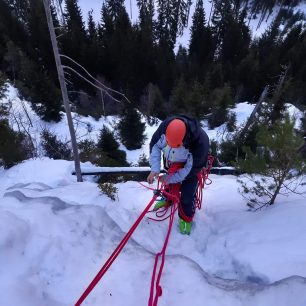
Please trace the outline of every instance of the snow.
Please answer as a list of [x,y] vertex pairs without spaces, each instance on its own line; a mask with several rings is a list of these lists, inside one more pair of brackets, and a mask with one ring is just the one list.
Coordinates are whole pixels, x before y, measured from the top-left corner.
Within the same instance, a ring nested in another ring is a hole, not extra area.
[[[9,120],[10,124],[15,130],[19,130],[20,127],[27,126],[27,131],[32,137],[37,149],[39,157],[43,157],[44,153],[40,145],[40,133],[45,129],[47,129],[58,137],[61,141],[66,142],[70,141],[70,136],[65,113],[62,113],[62,120],[58,123],[50,122],[46,122],[40,119],[36,113],[32,110],[30,102],[19,97],[18,90],[8,82],[7,86],[6,97],[0,100],[0,103],[11,107]],[[72,115],[75,128],[77,141],[88,139],[97,142],[101,130],[104,125],[114,132],[117,139],[120,140],[115,131],[115,127],[119,120],[119,116],[111,116],[101,117],[98,121],[90,116],[85,117],[72,112]],[[141,149],[133,150],[129,150],[119,141],[120,149],[125,151],[127,155],[127,161],[136,166],[141,155],[149,156],[149,144],[152,136],[160,123],[159,121],[152,126],[148,125],[143,115],[141,119],[145,124],[145,134],[146,138]],[[236,127],[238,129],[244,126],[248,118],[256,105],[248,102],[239,102],[231,109],[229,109],[230,113],[235,113],[237,120]],[[207,119],[201,122],[203,128],[208,135],[210,140],[214,140],[220,142],[229,139],[232,134],[227,131],[226,123],[214,129],[209,129]],[[304,116],[303,112],[290,103],[286,103],[285,106],[290,116],[295,119],[295,127],[299,130],[301,123],[300,119]]]
[[[72,174],[73,162],[44,158],[28,160],[8,170],[0,170],[0,259],[2,263],[0,270],[0,305],[37,306],[67,306],[75,303],[152,198],[153,193],[136,182],[117,183],[118,199],[114,202],[101,193],[94,181],[77,182]],[[305,199],[299,196],[280,197],[274,206],[261,211],[250,212],[237,191],[236,177],[211,175],[212,184],[205,187],[203,208],[196,213],[194,225],[190,236],[181,235],[178,230],[176,217],[166,254],[165,265],[161,280],[163,292],[157,305],[230,306],[269,306],[273,305],[288,306],[301,306],[306,304],[306,235],[306,204]],[[158,222],[144,218],[119,256],[85,301],[84,305],[138,306],[147,304],[155,255],[161,250],[168,226],[168,221]]]
[[[100,192],[94,177],[84,176],[85,182],[79,184],[73,174],[74,162],[40,157],[24,162],[7,170],[0,168],[0,262],[5,264],[0,265],[0,305],[35,306],[67,306],[75,303],[98,272],[152,198],[153,192],[136,182],[117,183],[118,194],[115,202]],[[306,304],[306,235],[306,203],[304,198],[296,195],[278,197],[275,205],[262,211],[250,212],[238,191],[238,184],[235,176],[221,176],[211,175],[212,184],[205,187],[203,207],[195,216],[191,236],[184,236],[179,233],[176,216],[166,255],[166,261],[161,280],[163,293],[157,305],[183,305],[202,306],[259,306],[300,306]],[[155,255],[162,249],[168,225],[167,220],[161,223],[144,218],[121,253],[100,282],[85,301],[84,305],[138,306],[147,304]],[[15,128],[32,123],[29,132],[35,137],[38,148],[41,129],[47,126],[62,139],[69,139],[65,116],[60,123],[47,123],[39,119],[26,100],[20,99],[15,88],[9,84],[6,97],[0,103],[11,105],[10,123]],[[104,124],[113,129],[118,117],[108,117],[98,120],[73,114],[78,139],[91,139],[96,141],[100,130]],[[158,126],[146,125],[147,139],[142,149],[130,151],[120,145],[126,152],[130,161],[135,162],[143,152],[148,155],[150,138]],[[229,111],[236,113],[238,126],[243,125],[255,106],[244,101]],[[227,134],[225,125],[213,130],[208,130],[205,120],[203,124],[211,139]],[[289,113],[298,117],[302,114],[289,103]],[[97,170],[88,162],[81,164],[81,168],[90,171]]]
[[[36,113],[32,110],[30,102],[27,101],[19,97],[18,90],[10,84],[7,84],[8,87],[5,95],[6,97],[0,100],[0,103],[5,105],[10,106],[10,114],[9,121],[14,130],[19,130],[20,127],[26,126],[28,130],[27,131],[33,138],[37,148],[39,156],[43,156],[43,152],[40,146],[40,134],[45,128],[57,136],[62,142],[68,142],[70,139],[69,129],[67,127],[67,120],[64,112],[62,114],[62,118],[59,123],[51,122],[46,122],[40,119]],[[101,130],[104,125],[112,131],[114,132],[115,127],[119,120],[119,116],[110,116],[102,117],[98,120],[97,120],[90,116],[84,117],[72,112],[77,141],[88,139],[97,142]],[[148,156],[150,140],[159,123],[151,126],[146,125],[146,139],[144,144],[141,149],[135,150],[128,150],[125,146],[120,143],[119,149],[126,151],[127,155],[127,161],[133,164],[137,164],[139,158],[142,154],[146,154]],[[142,122],[145,122],[145,118],[142,116]]]

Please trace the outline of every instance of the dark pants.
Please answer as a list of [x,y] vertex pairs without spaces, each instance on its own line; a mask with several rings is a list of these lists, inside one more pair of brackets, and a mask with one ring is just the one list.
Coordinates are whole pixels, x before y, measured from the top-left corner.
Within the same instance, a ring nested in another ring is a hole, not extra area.
[[[182,182],[181,189],[181,205],[183,212],[181,215],[179,211],[179,217],[183,219],[185,214],[188,219],[189,219],[193,217],[195,211],[195,207],[196,191],[198,183],[198,178],[196,174],[189,176]],[[184,221],[188,221],[190,220],[186,220]]]

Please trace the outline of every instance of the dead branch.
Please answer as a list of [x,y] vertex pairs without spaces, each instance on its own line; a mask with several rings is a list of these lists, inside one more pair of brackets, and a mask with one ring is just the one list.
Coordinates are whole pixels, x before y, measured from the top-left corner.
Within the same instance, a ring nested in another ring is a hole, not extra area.
[[[117,94],[121,96],[127,101],[130,103],[131,103],[129,99],[123,94],[120,92],[113,89],[109,87],[108,87],[102,83],[97,79],[92,76],[84,67],[68,56],[61,54],[60,55],[60,56],[67,59],[71,61],[83,70],[84,70],[86,74],[102,87],[103,88],[98,87],[94,85],[97,88],[108,93],[108,91],[110,91]],[[76,72],[76,71],[71,68],[72,70],[72,71]],[[82,76],[83,80],[84,79],[86,78]],[[68,66],[62,66],[65,67],[70,67]],[[108,96],[112,97],[111,95]]]

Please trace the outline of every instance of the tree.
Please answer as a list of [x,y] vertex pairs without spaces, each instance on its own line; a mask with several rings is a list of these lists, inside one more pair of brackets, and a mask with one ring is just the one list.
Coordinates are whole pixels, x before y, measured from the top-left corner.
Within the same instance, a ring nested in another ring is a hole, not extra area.
[[209,125],[211,129],[212,129],[219,126],[227,121],[228,117],[228,107],[232,105],[233,105],[233,99],[231,95],[231,91],[229,86],[225,85],[224,87],[214,89],[209,98],[209,100],[213,102],[212,112],[208,120]]
[[1,2],[6,2],[6,3],[13,12],[14,16],[24,24],[26,24],[27,20],[27,16],[29,8],[29,1],[21,0],[5,0]]
[[66,9],[65,18],[65,35],[61,38],[63,50],[64,54],[79,62],[82,62],[84,53],[86,33],[81,11],[77,0],[65,0]]
[[[29,7],[27,15],[27,25],[29,36],[31,42],[31,46],[34,50],[35,60],[39,67],[46,67],[43,69],[45,72],[50,71],[54,79],[56,79],[56,68],[54,64],[54,58],[51,41],[49,35],[47,22],[44,11],[43,1],[39,0],[28,0],[29,4]],[[57,20],[55,19],[56,23],[59,24]],[[52,17],[56,19],[56,16]]]
[[135,82],[138,86],[137,90],[136,97],[140,94],[137,93],[143,94],[143,89],[151,82],[156,82],[156,73],[155,62],[156,56],[155,33],[155,21],[153,20],[154,14],[154,0],[137,0],[137,4],[139,8],[139,24],[135,25],[133,29],[135,37],[134,58],[133,57],[135,76]]
[[191,5],[191,0],[183,0],[179,1],[173,0],[158,0],[157,3],[158,20],[157,21],[156,34],[160,45],[168,45],[171,51],[174,48],[176,41],[177,36],[182,34],[183,30],[186,26],[188,21],[190,5]]
[[210,105],[210,104],[207,97],[207,91],[204,85],[205,84],[202,84],[196,80],[193,83],[189,88],[187,97],[185,103],[185,108],[189,110],[189,111],[192,115],[200,120],[201,120],[203,115],[208,113],[212,105]]
[[[1,71],[0,72],[0,98],[1,100],[4,96],[5,90],[6,92],[6,86],[7,88],[5,81],[6,81]],[[0,116],[1,118],[1,114],[0,112]]]
[[170,108],[169,112],[172,113],[172,112],[181,113],[186,109],[186,104],[185,106],[188,89],[188,87],[184,77],[182,77],[177,80],[177,82],[173,88],[171,94],[169,101],[170,103]]
[[4,166],[5,168],[9,168],[26,159],[31,157],[32,153],[31,148],[28,144],[28,140],[25,134],[18,132],[16,132],[12,129],[10,127],[6,119],[0,119],[0,166]]
[[129,107],[125,112],[122,117],[117,126],[121,140],[128,150],[140,149],[145,140],[145,134],[144,136],[145,127],[145,123],[141,122],[141,116],[138,111],[133,108]]
[[213,58],[213,45],[212,36],[210,28],[206,26],[205,13],[203,4],[203,0],[197,0],[196,6],[194,14],[192,18],[192,25],[190,31],[190,35],[189,54],[193,71],[195,72],[195,76],[199,77],[203,77],[207,69],[205,69],[211,62]]
[[249,149],[251,148],[245,148],[246,156],[245,160],[239,160],[238,165],[240,171],[246,172],[245,176],[247,180],[240,178],[239,181],[241,183],[243,195],[248,199],[248,205],[253,208],[260,208],[267,205],[274,205],[277,195],[282,194],[297,193],[302,191],[297,188],[301,188],[303,176],[306,172],[306,166],[305,161],[301,159],[297,150],[301,142],[301,138],[295,133],[294,126],[294,122],[287,115],[283,121],[278,121],[271,127],[264,125],[260,125],[258,133],[256,134],[257,148],[256,154]]
[[134,80],[134,59],[133,55],[134,47],[134,37],[130,20],[125,8],[124,0],[106,0],[103,4],[101,12],[101,19],[100,36],[104,55],[102,60],[102,64],[105,70],[103,71],[116,89],[123,90],[127,90]]
[[84,51],[85,60],[84,64],[88,69],[88,70],[91,74],[96,75],[99,68],[97,64],[97,63],[99,52],[98,30],[95,22],[93,18],[93,11],[91,10],[88,14],[87,26],[86,35],[86,47]]
[[67,144],[58,139],[56,135],[45,129],[41,133],[41,139],[42,139],[41,143],[46,155],[47,156],[53,159],[60,159],[71,160],[71,150],[67,145]]
[[128,164],[126,160],[126,154],[123,150],[119,150],[119,144],[114,137],[113,133],[105,126],[104,125],[102,129],[101,129],[99,138],[98,143],[98,149],[100,149],[100,157],[98,160],[98,164],[102,166],[127,166]]

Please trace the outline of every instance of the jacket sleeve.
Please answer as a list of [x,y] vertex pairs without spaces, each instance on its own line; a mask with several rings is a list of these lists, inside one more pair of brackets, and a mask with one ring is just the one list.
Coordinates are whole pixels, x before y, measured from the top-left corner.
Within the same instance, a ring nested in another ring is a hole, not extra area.
[[207,135],[201,128],[200,133],[200,135],[196,142],[193,145],[190,150],[193,156],[193,166],[189,174],[189,176],[191,176],[195,175],[204,167],[206,167],[208,155],[209,147],[209,140]]
[[168,184],[172,184],[176,183],[181,182],[187,177],[191,170],[193,166],[193,158],[191,153],[189,153],[185,164],[183,168],[174,173],[167,182]]
[[158,142],[162,135],[166,133],[166,130],[168,122],[166,119],[165,121],[163,121],[154,133],[151,139],[150,144],[150,153],[151,153],[153,146]]
[[160,172],[161,164],[161,153],[162,149],[166,146],[166,142],[165,135],[162,135],[158,141],[154,144],[151,150],[150,159],[151,172],[152,171],[158,173]]

